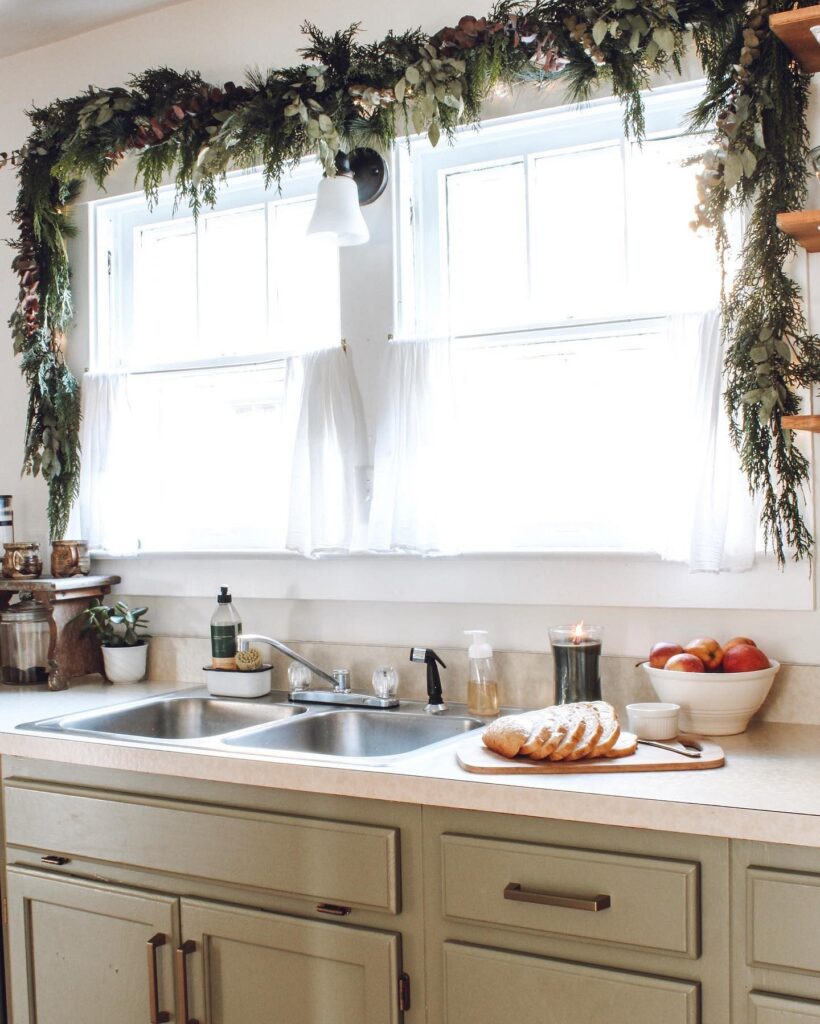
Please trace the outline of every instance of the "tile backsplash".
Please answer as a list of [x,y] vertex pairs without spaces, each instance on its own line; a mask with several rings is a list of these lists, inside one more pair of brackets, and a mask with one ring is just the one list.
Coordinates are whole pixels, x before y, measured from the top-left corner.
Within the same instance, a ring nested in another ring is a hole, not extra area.
[[[291,647],[328,671],[336,667],[350,668],[353,688],[369,692],[372,673],[378,666],[391,665],[400,672],[399,696],[422,701],[426,696],[426,671],[424,665],[409,663],[409,647],[286,641]],[[775,722],[820,725],[820,666],[784,664],[776,677],[771,693],[756,718]],[[495,651],[502,704],[518,707],[539,707],[552,703],[554,688],[552,657],[548,653]],[[149,678],[153,681],[197,685],[203,685],[202,667],[210,662],[210,642],[206,638],[154,636],[149,649]],[[648,681],[634,659],[604,656],[601,660],[602,696],[622,712],[626,703],[656,699]],[[441,673],[444,698],[454,703],[466,703],[468,662],[465,649],[441,649],[437,651],[448,668]],[[261,647],[260,654],[274,665],[274,688],[287,689],[288,659],[269,648]]]

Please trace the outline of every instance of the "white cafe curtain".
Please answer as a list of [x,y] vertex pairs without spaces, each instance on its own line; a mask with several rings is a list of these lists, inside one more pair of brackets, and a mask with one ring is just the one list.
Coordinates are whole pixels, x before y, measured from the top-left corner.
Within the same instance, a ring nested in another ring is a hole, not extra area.
[[283,410],[287,444],[291,453],[289,478],[290,488],[286,549],[311,557],[348,552],[362,546],[365,524],[366,477],[368,464],[366,429],[361,399],[350,353],[337,346],[288,359]]
[[138,517],[141,503],[152,498],[141,492],[138,475],[134,470],[138,456],[134,449],[136,435],[131,420],[128,381],[127,374],[111,373],[86,373],[82,380],[82,418],[80,434],[82,465],[79,500],[75,509],[75,518],[70,527],[71,534],[86,539],[91,549],[119,555],[135,554],[138,549]]
[[459,465],[456,457],[458,416],[457,397],[452,374],[450,341],[446,340],[393,340],[389,344],[382,402],[376,435],[372,497],[369,520],[368,547],[373,552],[436,555],[454,553],[458,550],[456,500],[461,498],[458,480]]

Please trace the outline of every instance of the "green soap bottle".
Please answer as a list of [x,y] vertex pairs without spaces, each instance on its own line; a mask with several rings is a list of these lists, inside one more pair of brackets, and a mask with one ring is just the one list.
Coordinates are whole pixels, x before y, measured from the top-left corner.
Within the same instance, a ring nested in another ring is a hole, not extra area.
[[212,655],[212,667],[218,669],[236,669],[235,659],[237,648],[237,637],[242,631],[242,625],[240,617],[232,602],[232,598],[227,586],[221,586],[217,601],[217,608],[211,619],[210,628]]

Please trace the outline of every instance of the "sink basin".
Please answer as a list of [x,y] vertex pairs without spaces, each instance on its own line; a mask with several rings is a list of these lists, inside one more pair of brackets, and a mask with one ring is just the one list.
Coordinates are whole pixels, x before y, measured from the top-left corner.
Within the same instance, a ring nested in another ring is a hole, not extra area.
[[183,698],[163,698],[138,705],[94,711],[36,724],[36,727],[66,733],[89,733],[110,736],[124,736],[152,741],[163,740],[199,740],[223,735],[253,726],[279,721],[303,713],[305,709],[284,704],[251,704],[239,701],[210,699],[205,697],[187,697]]
[[389,758],[408,754],[463,735],[486,724],[478,719],[450,716],[444,717],[389,711],[336,710],[313,713],[301,718],[249,731],[241,735],[223,738],[223,745],[259,751],[299,753],[305,755],[350,759]]

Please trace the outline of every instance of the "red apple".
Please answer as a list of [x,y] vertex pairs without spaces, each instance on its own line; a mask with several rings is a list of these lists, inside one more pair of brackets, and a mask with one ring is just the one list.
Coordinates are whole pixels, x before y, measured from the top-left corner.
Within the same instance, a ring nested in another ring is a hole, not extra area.
[[727,651],[731,648],[740,644],[755,647],[758,645],[751,639],[746,637],[736,637],[731,639],[725,644],[723,646],[724,658]]
[[704,668],[707,672],[714,672],[720,668],[723,658],[723,651],[717,641],[711,638],[696,638],[683,647],[685,652],[696,656],[702,661]]
[[666,670],[694,673],[704,673],[705,669],[703,661],[697,656],[693,654],[684,652],[673,656],[668,660],[665,666]]
[[672,656],[683,653],[683,649],[680,645],[669,642],[658,642],[651,648],[649,659],[649,663],[652,668],[662,669],[666,667],[667,663]]
[[725,654],[723,666],[724,672],[729,673],[759,671],[770,667],[770,662],[766,654],[757,647],[750,644],[737,644]]

